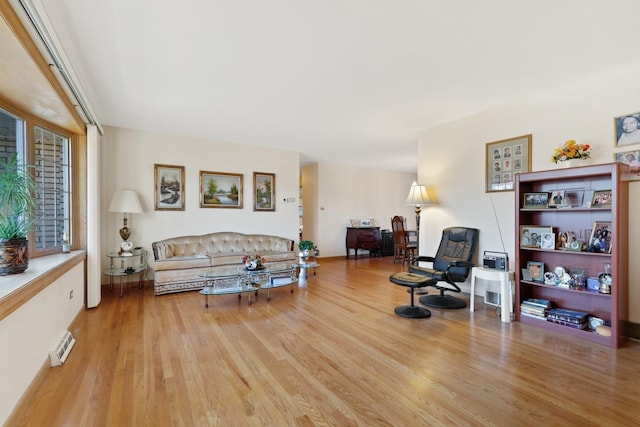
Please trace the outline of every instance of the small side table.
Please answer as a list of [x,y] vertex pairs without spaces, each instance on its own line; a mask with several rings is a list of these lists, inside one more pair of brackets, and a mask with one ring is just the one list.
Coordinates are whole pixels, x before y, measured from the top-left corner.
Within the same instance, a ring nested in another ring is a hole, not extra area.
[[[302,258],[299,261],[299,267],[300,271],[298,279],[298,283],[302,285],[307,285],[307,279],[308,269],[312,268],[314,269],[313,274],[316,275],[316,269],[321,265],[317,263],[317,261],[315,257],[311,257],[306,259]],[[314,258],[312,262],[310,258]]]
[[491,281],[496,281],[500,282],[501,296],[501,321],[505,323],[511,323],[511,315],[513,312],[513,301],[511,289],[511,284],[514,280],[514,273],[511,271],[506,271],[481,267],[473,267],[471,274],[470,303],[470,311],[473,312],[475,304],[475,289],[476,279],[481,279]]
[[[118,277],[120,285],[120,295],[122,298],[123,294],[124,278],[135,274],[139,274],[139,288],[143,288],[143,280],[144,274],[148,269],[148,265],[146,260],[147,252],[143,250],[138,254],[126,256],[120,255],[116,253],[110,253],[106,255],[110,259],[110,264],[109,268],[105,269],[103,273],[109,277],[110,290],[113,291],[113,285],[114,277]],[[114,265],[118,259],[119,261],[119,266]]]

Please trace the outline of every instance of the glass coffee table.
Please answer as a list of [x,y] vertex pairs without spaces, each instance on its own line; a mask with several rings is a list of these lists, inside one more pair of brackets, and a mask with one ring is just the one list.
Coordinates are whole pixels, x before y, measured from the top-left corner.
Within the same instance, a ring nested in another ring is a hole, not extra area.
[[220,295],[237,294],[240,299],[243,293],[247,293],[249,298],[248,305],[253,304],[252,295],[254,292],[257,296],[259,289],[265,289],[267,293],[267,301],[271,300],[270,289],[286,286],[290,286],[291,293],[293,293],[293,284],[297,282],[296,274],[298,265],[294,263],[273,263],[262,269],[248,270],[242,266],[221,268],[200,274],[208,283],[199,293],[205,297],[205,307],[208,307],[208,299],[210,295]]

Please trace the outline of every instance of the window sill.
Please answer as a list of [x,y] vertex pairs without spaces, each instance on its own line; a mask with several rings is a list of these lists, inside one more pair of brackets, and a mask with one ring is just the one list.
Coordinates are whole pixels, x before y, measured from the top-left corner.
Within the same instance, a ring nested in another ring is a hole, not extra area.
[[74,251],[68,254],[58,254],[30,259],[28,268],[24,273],[4,276],[0,276],[0,320],[5,318],[41,291],[78,264],[85,261],[86,257],[86,251],[82,250],[78,251]]

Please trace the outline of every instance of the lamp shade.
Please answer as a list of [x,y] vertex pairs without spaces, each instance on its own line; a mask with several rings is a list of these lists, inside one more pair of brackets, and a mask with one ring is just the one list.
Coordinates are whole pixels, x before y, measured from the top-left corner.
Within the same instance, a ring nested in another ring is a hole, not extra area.
[[110,202],[108,209],[111,212],[136,213],[142,213],[143,211],[140,203],[138,198],[136,194],[133,190],[117,190]]
[[408,205],[422,206],[436,204],[430,197],[427,190],[426,186],[420,185],[414,181],[411,186],[408,196],[405,202]]

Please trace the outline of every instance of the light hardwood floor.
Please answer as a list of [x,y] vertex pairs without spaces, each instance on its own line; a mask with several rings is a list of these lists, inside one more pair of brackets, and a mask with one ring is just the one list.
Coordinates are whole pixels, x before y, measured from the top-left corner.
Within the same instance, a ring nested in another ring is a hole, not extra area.
[[389,283],[388,275],[403,268],[390,258],[357,260],[323,259],[316,276],[311,276],[306,286],[296,286],[292,295],[286,287],[273,292],[269,303],[262,294],[252,306],[234,296],[214,296],[206,310],[202,296],[195,292],[155,297],[151,288],[125,290],[124,298],[106,292],[99,308],[82,311],[70,329],[78,341],[65,366],[49,369],[39,387],[26,397],[7,425],[36,426],[544,426],[621,426],[640,425],[640,343],[632,342],[617,350],[518,323],[502,324],[492,308],[477,300],[475,313],[463,310],[433,310],[431,319],[406,319],[394,315],[393,308],[410,301],[406,289]]

